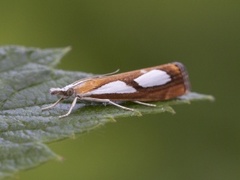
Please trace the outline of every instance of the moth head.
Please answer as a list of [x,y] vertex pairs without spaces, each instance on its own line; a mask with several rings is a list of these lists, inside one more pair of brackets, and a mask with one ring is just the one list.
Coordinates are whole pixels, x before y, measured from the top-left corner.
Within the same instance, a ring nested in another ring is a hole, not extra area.
[[50,94],[53,95],[58,95],[64,98],[67,98],[71,96],[75,93],[74,89],[72,87],[68,88],[64,87],[65,88],[51,88],[50,90]]

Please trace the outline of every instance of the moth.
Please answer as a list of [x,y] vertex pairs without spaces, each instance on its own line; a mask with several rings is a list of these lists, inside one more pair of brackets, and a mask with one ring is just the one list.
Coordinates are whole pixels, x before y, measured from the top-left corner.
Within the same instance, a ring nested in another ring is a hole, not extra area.
[[58,117],[61,118],[68,116],[72,111],[78,100],[105,103],[107,103],[129,111],[137,111],[135,110],[124,106],[116,102],[124,102],[129,101],[148,106],[155,106],[154,104],[148,103],[150,102],[167,100],[176,98],[180,96],[185,94],[190,91],[190,84],[187,71],[183,64],[179,62],[175,62],[166,64],[153,67],[146,68],[138,70],[116,74],[116,72],[103,75],[101,75],[79,80],[62,88],[50,88],[50,95],[57,95],[61,97],[53,104],[46,107],[42,108],[42,110],[46,110],[54,107],[61,102],[61,101],[70,97],[73,97],[73,101],[67,113]]

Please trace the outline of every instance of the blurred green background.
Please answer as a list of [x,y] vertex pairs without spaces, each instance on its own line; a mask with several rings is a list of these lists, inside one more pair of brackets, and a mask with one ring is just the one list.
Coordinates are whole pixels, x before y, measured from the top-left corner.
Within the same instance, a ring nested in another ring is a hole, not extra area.
[[176,115],[167,114],[147,115],[143,117],[135,117],[120,119],[115,123],[110,123],[98,129],[77,138],[54,143],[49,145],[54,151],[64,157],[64,162],[52,161],[41,166],[18,174],[20,178],[25,180],[40,179],[84,179],[88,180],[99,179],[109,180],[136,179],[142,180],[149,179],[180,180],[213,180],[240,179],[240,119],[239,112],[240,21],[240,1],[230,0],[214,0],[210,1],[202,0],[130,0],[70,0],[66,1],[60,0],[45,1],[33,0],[1,0],[0,5],[0,45],[14,44],[44,48],[72,46],[72,50],[57,67],[66,70],[82,71],[100,74],[110,72],[120,68],[122,72],[162,64],[176,60],[182,62],[187,66],[192,84],[192,91],[214,95],[216,99],[215,103],[203,102],[197,102],[190,105],[175,106]]

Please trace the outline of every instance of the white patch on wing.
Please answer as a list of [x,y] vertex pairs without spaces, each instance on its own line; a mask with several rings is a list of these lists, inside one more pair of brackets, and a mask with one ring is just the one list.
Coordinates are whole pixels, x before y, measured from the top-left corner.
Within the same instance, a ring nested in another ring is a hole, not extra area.
[[171,77],[164,71],[160,70],[152,70],[144,74],[139,76],[138,78],[134,79],[135,82],[142,87],[147,88],[147,87],[151,87],[163,85],[170,81],[171,81]]
[[121,81],[117,80],[119,81],[114,81],[106,84],[102,86],[97,89],[94,90],[88,93],[92,94],[117,94],[132,93],[136,92],[136,89],[131,86],[127,85],[125,82]]
[[147,71],[143,69],[139,71],[143,74],[148,72]]

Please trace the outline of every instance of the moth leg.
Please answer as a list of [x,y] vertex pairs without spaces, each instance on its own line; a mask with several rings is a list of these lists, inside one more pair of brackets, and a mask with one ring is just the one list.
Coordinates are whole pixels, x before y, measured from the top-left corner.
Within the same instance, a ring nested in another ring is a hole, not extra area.
[[50,105],[43,108],[41,109],[44,110],[50,109],[54,107],[61,102],[64,98],[61,98],[54,103]]
[[155,104],[147,103],[139,101],[132,101],[134,102],[138,104],[139,104],[152,107],[156,107],[156,105]]
[[131,111],[135,112],[139,112],[137,110],[123,106],[118,104],[114,102],[109,99],[102,99],[96,98],[86,97],[82,97],[81,100],[92,101],[97,102],[108,103],[112,105],[116,106],[122,109]]
[[60,118],[67,117],[72,111],[72,110],[76,104],[78,97],[75,97],[72,103],[70,109],[69,107],[69,111],[65,114],[58,117]]

